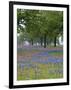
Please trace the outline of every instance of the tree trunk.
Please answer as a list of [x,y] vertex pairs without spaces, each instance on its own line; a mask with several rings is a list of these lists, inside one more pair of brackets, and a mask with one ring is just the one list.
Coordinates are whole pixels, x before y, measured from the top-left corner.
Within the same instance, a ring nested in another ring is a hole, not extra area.
[[31,39],[31,43],[33,47],[33,39]]
[[54,47],[56,47],[56,37],[54,37]]
[[43,42],[43,38],[41,36],[40,41],[42,47]]
[[46,33],[44,36],[44,48],[46,48]]

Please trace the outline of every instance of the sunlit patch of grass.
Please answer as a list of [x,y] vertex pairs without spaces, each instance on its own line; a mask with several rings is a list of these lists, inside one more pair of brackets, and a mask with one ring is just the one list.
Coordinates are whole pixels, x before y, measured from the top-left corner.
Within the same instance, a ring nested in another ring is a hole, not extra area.
[[63,55],[63,52],[55,51],[57,52],[49,52],[49,56],[50,55],[60,56]]

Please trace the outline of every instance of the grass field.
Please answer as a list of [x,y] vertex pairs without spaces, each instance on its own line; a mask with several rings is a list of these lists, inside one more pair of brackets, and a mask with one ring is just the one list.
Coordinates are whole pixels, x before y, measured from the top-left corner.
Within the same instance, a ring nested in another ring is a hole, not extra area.
[[52,79],[59,78],[63,78],[63,51],[62,47],[58,48],[53,48],[50,50],[49,48],[45,49],[44,48],[40,49],[40,48],[38,49],[34,48],[32,49],[33,48],[28,49],[30,48],[19,49],[17,53],[17,80],[30,80],[45,79]]

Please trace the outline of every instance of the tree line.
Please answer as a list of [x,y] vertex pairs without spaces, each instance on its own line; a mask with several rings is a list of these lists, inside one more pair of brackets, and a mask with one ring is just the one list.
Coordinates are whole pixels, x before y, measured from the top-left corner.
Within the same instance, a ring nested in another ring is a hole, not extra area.
[[19,35],[20,41],[24,41],[26,40],[33,45],[33,44],[38,42],[42,46],[43,46],[45,49],[47,45],[51,43],[54,43],[54,47],[56,47],[56,42],[57,44],[58,39],[60,36],[63,37],[63,11],[52,11],[48,10],[50,11],[44,10],[31,10],[21,9],[17,9],[17,32]]

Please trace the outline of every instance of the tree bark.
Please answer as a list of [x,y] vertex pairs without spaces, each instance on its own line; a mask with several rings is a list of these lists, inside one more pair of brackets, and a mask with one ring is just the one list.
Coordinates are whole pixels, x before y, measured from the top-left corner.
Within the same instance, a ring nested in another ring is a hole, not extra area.
[[40,41],[42,47],[43,42],[43,38],[41,36]]
[[33,47],[33,39],[31,39],[31,43]]
[[44,48],[46,48],[46,33],[44,36]]
[[56,37],[54,37],[54,47],[56,47]]

